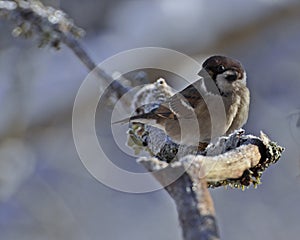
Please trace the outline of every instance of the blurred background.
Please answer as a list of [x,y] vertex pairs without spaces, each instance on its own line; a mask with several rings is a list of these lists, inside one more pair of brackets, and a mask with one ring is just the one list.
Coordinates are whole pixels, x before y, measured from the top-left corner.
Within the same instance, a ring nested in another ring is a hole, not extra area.
[[[112,0],[67,0],[61,1],[49,0],[43,2],[66,11],[76,24],[85,29],[87,34],[82,43],[93,58],[99,62],[121,51],[133,48],[150,46],[170,48],[188,55],[201,62],[207,55],[224,54],[239,59],[247,70],[248,82],[252,97],[249,120],[245,126],[246,132],[256,135],[262,130],[273,140],[286,148],[281,160],[263,173],[262,184],[256,189],[250,188],[245,191],[219,188],[211,190],[214,201],[222,239],[240,240],[255,239],[298,239],[300,232],[300,215],[298,210],[300,199],[300,109],[299,99],[300,83],[300,6],[299,1],[275,0],[258,0],[248,1],[232,0],[222,1],[186,0]],[[132,194],[119,192],[105,186],[92,177],[82,164],[77,154],[72,136],[72,108],[76,94],[88,71],[66,46],[59,51],[48,48],[39,49],[35,41],[12,38],[12,25],[1,19],[0,24],[0,189],[0,240],[65,239],[79,240],[144,239],[181,240],[181,233],[174,204],[169,196],[162,190],[145,194]],[[109,148],[112,139],[110,129],[101,129],[101,125],[96,127],[100,137],[107,138],[106,150],[112,154],[113,150]],[[137,170],[141,168],[132,157],[124,158],[124,168]],[[110,110],[103,110],[102,115],[106,115]]]

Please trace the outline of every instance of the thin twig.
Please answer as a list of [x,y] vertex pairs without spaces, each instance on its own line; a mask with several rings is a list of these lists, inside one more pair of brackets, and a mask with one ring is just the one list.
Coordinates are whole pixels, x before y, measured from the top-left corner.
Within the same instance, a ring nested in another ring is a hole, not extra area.
[[124,95],[124,94],[130,90],[130,88],[126,87],[119,82],[119,81],[115,80],[108,74],[103,70],[98,67],[85,50],[78,40],[77,40],[70,36],[63,34],[61,37],[62,42],[64,42],[74,53],[83,63],[90,71],[95,71],[98,76],[103,79],[107,82],[110,83],[110,86],[114,91],[117,95],[118,99],[119,98]]
[[59,43],[63,43],[71,49],[74,53],[90,71],[95,71],[98,76],[107,82],[117,95],[117,97],[120,97],[130,89],[130,88],[124,86],[103,70],[99,68],[79,42],[78,38],[80,38],[84,35],[84,31],[73,23],[73,20],[68,17],[66,13],[59,9],[43,5],[39,0],[13,0],[11,1],[0,1],[0,16],[4,16],[8,20],[14,23],[15,27],[13,31],[13,36],[20,36],[28,38],[35,36],[40,40],[39,46],[49,45],[57,49],[61,48]]

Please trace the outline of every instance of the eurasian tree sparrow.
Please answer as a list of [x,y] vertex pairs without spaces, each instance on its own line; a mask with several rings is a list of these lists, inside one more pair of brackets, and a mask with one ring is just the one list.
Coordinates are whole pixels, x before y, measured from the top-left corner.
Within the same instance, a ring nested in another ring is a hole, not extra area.
[[201,78],[181,91],[170,97],[156,108],[147,113],[143,113],[132,116],[128,120],[133,123],[137,122],[154,126],[163,130],[175,143],[191,144],[202,143],[206,144],[210,142],[214,139],[223,135],[227,135],[237,129],[241,128],[245,123],[248,117],[250,97],[249,91],[246,85],[246,73],[241,63],[234,59],[223,56],[213,56],[205,60],[199,73]]

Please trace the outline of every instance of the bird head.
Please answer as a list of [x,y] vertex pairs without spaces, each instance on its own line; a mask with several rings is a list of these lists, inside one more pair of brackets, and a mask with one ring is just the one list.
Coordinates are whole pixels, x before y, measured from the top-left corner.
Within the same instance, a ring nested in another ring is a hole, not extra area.
[[205,60],[202,65],[202,69],[199,73],[199,75],[205,78],[209,77],[216,84],[218,88],[221,93],[229,93],[233,91],[233,90],[240,85],[246,85],[246,74],[244,69],[240,62],[234,59],[224,56],[212,56]]

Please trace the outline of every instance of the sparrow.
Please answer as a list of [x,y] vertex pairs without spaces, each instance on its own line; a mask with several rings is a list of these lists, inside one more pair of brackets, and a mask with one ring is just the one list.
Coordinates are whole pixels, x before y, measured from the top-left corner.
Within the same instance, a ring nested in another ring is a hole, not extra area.
[[134,123],[138,123],[147,124],[161,129],[176,143],[189,145],[198,143],[206,145],[218,137],[229,134],[235,130],[241,128],[247,120],[248,116],[250,97],[249,90],[246,85],[246,73],[241,63],[234,59],[229,57],[216,55],[210,57],[203,62],[202,68],[198,74],[201,78],[177,93],[167,99],[149,112],[133,115],[127,121]]

